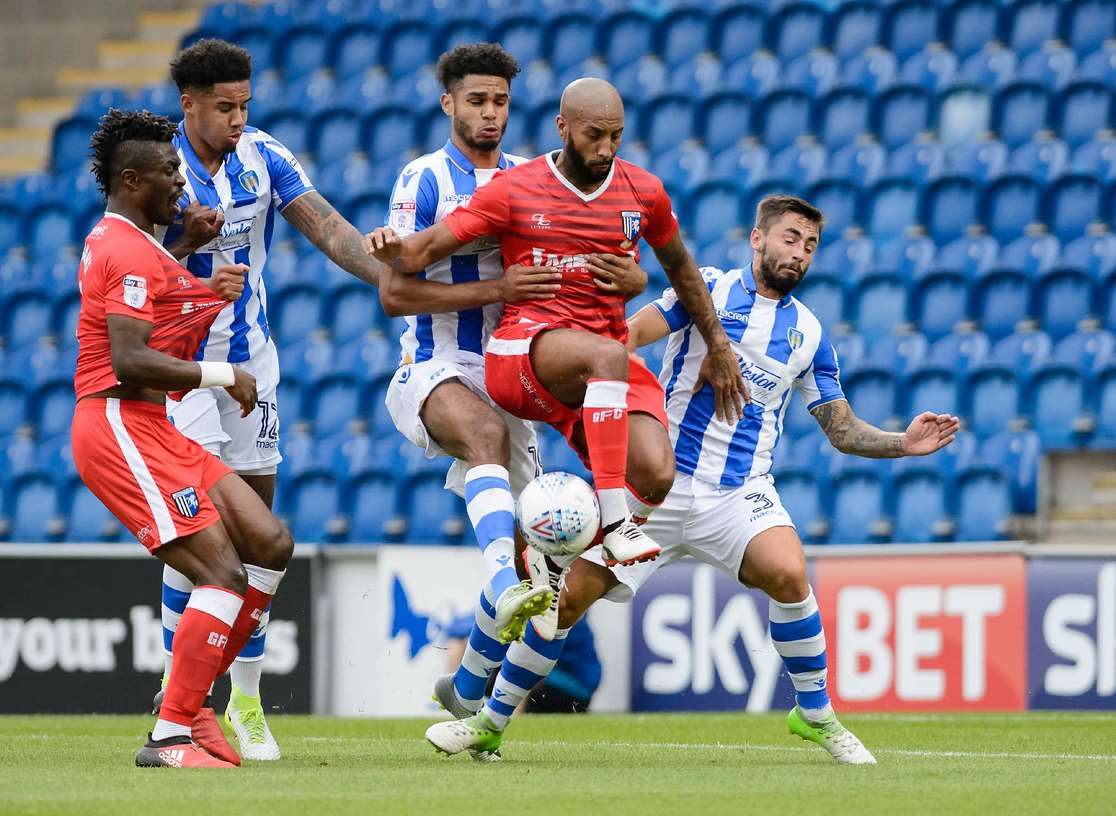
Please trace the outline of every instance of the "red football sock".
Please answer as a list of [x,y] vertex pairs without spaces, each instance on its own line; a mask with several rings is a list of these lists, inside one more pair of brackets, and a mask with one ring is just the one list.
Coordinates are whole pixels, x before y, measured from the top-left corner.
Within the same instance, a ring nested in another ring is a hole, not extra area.
[[214,586],[199,586],[194,589],[175,633],[174,644],[174,658],[159,714],[160,719],[186,726],[191,725],[221,668],[233,623],[242,607],[243,598],[234,592]]
[[624,520],[628,516],[624,493],[628,448],[627,382],[611,380],[590,380],[587,386],[582,411],[582,419],[591,468],[600,504],[602,528]]
[[243,605],[232,626],[231,630],[219,669],[216,676],[221,676],[226,672],[258,626],[262,615],[272,600],[272,595],[249,585],[245,594]]

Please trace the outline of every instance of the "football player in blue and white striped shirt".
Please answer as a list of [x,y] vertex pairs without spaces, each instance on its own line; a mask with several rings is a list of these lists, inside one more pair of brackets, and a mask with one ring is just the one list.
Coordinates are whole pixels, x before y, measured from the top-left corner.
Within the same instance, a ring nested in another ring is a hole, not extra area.
[[[781,504],[770,469],[791,394],[796,390],[838,451],[873,458],[929,455],[952,442],[959,427],[956,417],[925,412],[914,419],[904,433],[888,433],[856,418],[842,391],[836,354],[817,318],[790,293],[804,277],[818,244],[824,220],[821,212],[800,198],[779,195],[761,200],[750,239],[754,254],[750,268],[726,271],[710,268],[703,270],[715,307],[739,361],[750,394],[742,420],[732,423],[717,419],[712,388],[698,377],[706,346],[672,289],[629,320],[631,350],[671,335],[660,376],[665,392],[677,473],[671,493],[645,525],[650,536],[664,546],[657,562],[606,569],[598,545],[572,563],[560,597],[559,627],[567,630],[598,598],[627,602],[657,568],[689,554],[768,594],[771,638],[795,685],[796,705],[787,718],[790,731],[827,749],[839,763],[875,763],[873,756],[836,718],[828,696],[825,636],[809,580],[803,550],[792,520]],[[458,722],[437,724],[427,731],[428,739],[443,750],[497,750],[509,715],[523,695],[554,666],[562,641],[546,642],[529,632],[527,638],[509,649],[489,703],[479,715]]]

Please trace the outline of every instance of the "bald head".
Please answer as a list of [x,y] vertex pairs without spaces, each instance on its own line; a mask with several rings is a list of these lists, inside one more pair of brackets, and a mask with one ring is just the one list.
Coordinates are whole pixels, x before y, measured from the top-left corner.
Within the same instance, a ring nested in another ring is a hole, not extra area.
[[597,78],[580,78],[570,83],[563,92],[560,104],[560,115],[570,123],[597,119],[618,120],[622,125],[624,114],[623,102],[616,88],[605,80]]
[[563,92],[557,124],[563,147],[558,168],[582,189],[589,191],[608,177],[624,131],[624,114],[623,103],[617,90],[607,81],[596,78],[582,78],[570,83]]

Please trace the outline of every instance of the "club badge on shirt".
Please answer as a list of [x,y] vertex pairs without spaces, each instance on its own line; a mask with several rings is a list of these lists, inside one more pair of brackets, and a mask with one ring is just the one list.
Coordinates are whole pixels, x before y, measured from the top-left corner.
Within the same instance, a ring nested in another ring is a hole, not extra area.
[[145,305],[147,298],[147,283],[146,279],[140,276],[132,275],[125,275],[123,281],[123,301],[129,306],[136,309],[140,309]]

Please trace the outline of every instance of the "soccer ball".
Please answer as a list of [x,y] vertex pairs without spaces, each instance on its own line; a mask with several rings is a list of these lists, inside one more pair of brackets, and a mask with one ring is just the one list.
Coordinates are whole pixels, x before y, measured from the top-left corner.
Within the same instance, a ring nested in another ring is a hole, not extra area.
[[517,523],[526,542],[541,553],[551,556],[570,556],[580,554],[591,545],[600,528],[600,514],[596,495],[592,488],[581,478],[566,472],[545,473],[531,481],[520,494],[516,506]]

